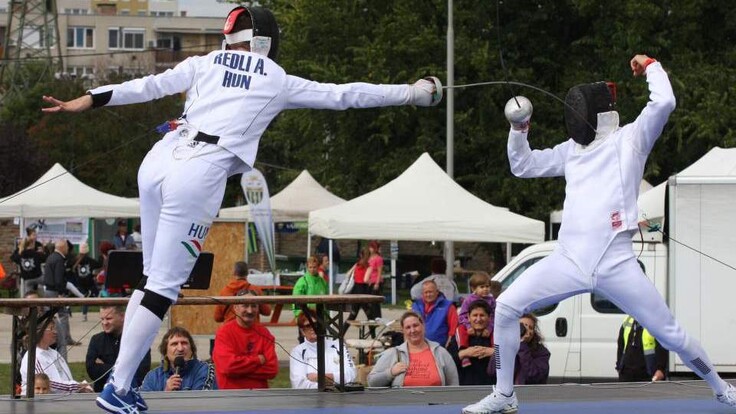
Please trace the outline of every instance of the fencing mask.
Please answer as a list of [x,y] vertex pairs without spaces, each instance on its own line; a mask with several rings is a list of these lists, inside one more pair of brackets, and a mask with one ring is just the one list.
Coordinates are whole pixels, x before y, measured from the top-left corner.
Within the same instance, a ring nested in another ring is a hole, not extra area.
[[267,56],[275,61],[278,53],[279,39],[279,29],[275,18],[271,11],[265,8],[259,7],[244,7],[240,6],[231,10],[227,17],[223,31],[225,36],[224,45],[226,49],[230,45],[243,42],[250,42],[250,48],[251,52]]
[[590,144],[594,139],[596,135],[597,123],[597,114],[614,110],[615,96],[616,87],[615,83],[599,82],[594,83],[577,85],[571,88],[568,92],[565,99],[565,122],[569,136],[577,143],[584,146]]

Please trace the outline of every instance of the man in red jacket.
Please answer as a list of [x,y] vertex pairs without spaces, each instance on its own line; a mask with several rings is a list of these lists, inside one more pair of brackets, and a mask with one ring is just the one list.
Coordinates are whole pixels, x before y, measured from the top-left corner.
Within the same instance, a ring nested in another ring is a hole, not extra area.
[[[248,290],[253,290],[258,296],[263,294],[260,288],[249,283],[247,279],[248,271],[248,267],[247,262],[239,261],[235,263],[233,273],[234,278],[220,291],[219,296],[235,296],[239,291]],[[214,320],[217,322],[226,322],[235,318],[235,314],[232,305],[216,305],[214,313]],[[266,316],[271,315],[271,307],[267,304],[261,304],[259,307],[259,314]],[[255,321],[258,322],[258,317]]]
[[[224,324],[217,330],[213,355],[218,387],[220,389],[248,389],[269,388],[268,380],[274,378],[278,372],[278,362],[275,350],[275,339],[268,329],[257,323],[259,305],[251,303],[233,305],[235,318]],[[240,290],[236,296],[255,296],[255,292],[248,290]]]

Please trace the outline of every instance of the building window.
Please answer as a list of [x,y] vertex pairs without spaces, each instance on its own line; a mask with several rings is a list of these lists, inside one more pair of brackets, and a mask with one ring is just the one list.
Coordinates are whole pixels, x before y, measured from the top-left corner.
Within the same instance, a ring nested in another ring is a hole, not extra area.
[[90,79],[94,78],[94,71],[93,67],[83,66],[69,66],[67,69],[67,73],[73,78],[86,79]]
[[140,50],[144,50],[144,29],[114,28],[109,28],[108,47],[111,49],[119,49]]
[[67,48],[94,48],[94,29],[85,27],[71,27],[67,29]]

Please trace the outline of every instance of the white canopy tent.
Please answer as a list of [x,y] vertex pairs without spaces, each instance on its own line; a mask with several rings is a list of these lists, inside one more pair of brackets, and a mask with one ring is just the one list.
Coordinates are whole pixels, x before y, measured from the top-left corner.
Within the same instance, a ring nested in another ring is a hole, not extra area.
[[[303,170],[294,180],[278,193],[272,196],[270,200],[273,222],[304,222],[308,220],[309,212],[315,210],[340,204],[346,201],[330,192],[317,182],[307,170]],[[233,207],[220,209],[219,218],[243,220],[247,222],[251,220],[249,205]],[[308,237],[307,256],[311,250],[311,237]],[[245,256],[247,261],[247,247],[246,245]],[[329,261],[332,263],[332,256]]]
[[[382,187],[340,205],[314,211],[309,214],[309,232],[332,239],[377,239],[382,240],[455,241],[521,243],[536,243],[544,240],[544,223],[509,211],[505,208],[493,206],[465,190],[446,174],[432,159],[428,154],[424,153],[405,171],[398,177]],[[392,292],[395,296],[395,279],[392,279]],[[395,264],[392,260],[392,274],[395,274]]]
[[97,190],[83,183],[57,163],[32,185],[17,193],[0,200],[0,217],[41,218],[56,218],[79,217],[101,218],[134,217],[139,217],[139,204],[137,200],[116,196]]
[[[270,203],[274,222],[307,221],[310,210],[311,211],[344,203],[345,200],[331,193],[315,180],[307,170],[303,170],[295,179],[280,192],[271,197]],[[219,218],[239,219],[251,221],[248,204],[236,207],[224,208],[219,211]]]

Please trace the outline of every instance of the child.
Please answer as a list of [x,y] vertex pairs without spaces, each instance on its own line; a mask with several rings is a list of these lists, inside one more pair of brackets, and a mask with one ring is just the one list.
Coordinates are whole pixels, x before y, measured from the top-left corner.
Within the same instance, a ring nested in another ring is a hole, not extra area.
[[47,374],[43,373],[36,373],[35,376],[34,390],[36,395],[45,394],[50,394],[50,380]]
[[[496,299],[491,293],[491,286],[492,282],[489,275],[483,273],[476,273],[471,276],[469,282],[470,288],[472,293],[463,300],[458,320],[459,323],[456,335],[459,349],[467,348],[469,344],[468,336],[478,334],[471,328],[468,316],[468,309],[471,303],[477,300],[482,300],[487,302],[491,311],[488,323],[488,327],[480,334],[485,337],[492,337],[494,323],[494,319]],[[466,367],[472,364],[469,358],[464,358],[461,362],[462,367]]]

